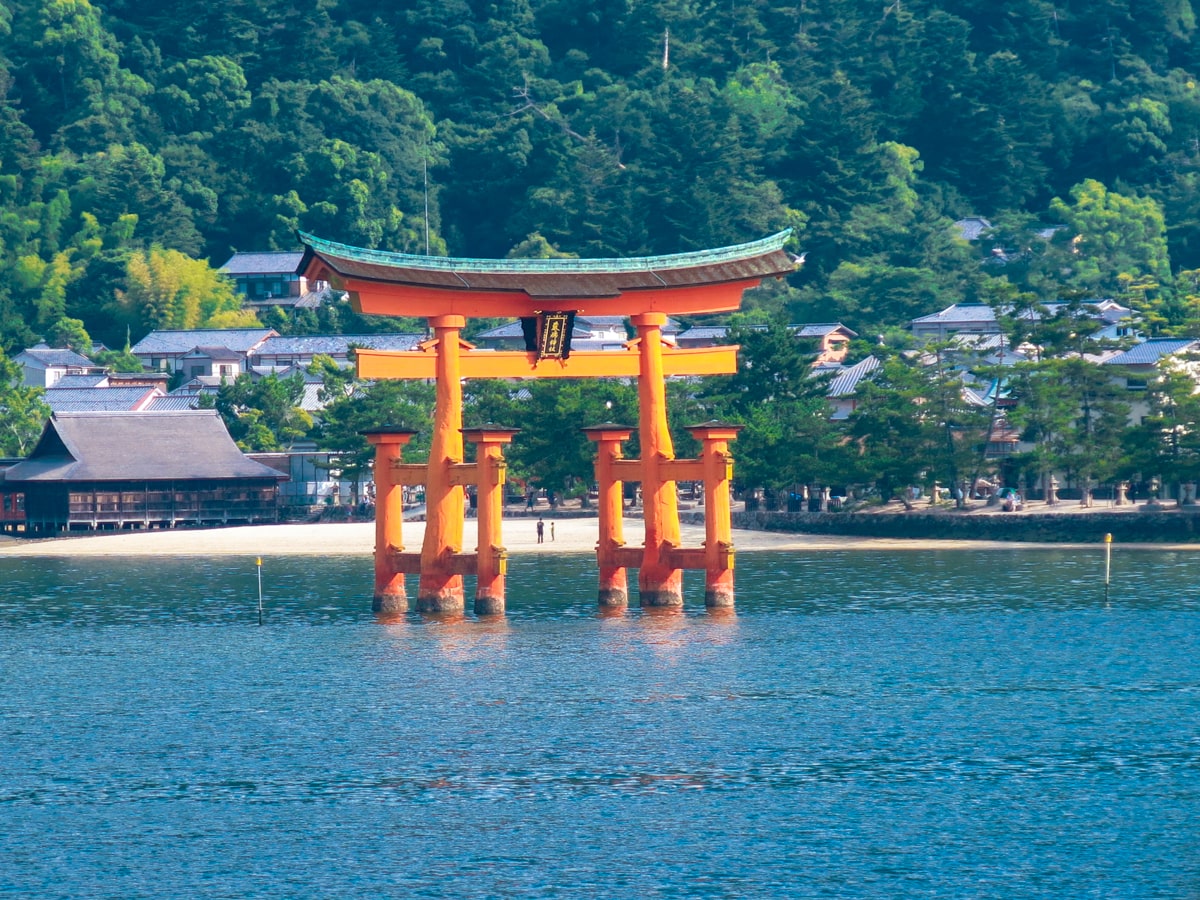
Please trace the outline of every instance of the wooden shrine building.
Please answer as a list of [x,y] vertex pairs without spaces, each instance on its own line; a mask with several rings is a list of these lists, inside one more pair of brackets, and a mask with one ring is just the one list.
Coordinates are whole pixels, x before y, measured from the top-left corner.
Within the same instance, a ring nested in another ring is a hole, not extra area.
[[0,518],[5,530],[36,536],[66,531],[276,522],[278,482],[288,476],[248,458],[235,445],[216,410],[166,412],[58,412],[53,415],[29,457],[0,472],[0,507],[21,513]]
[[[301,274],[349,292],[354,308],[364,314],[425,317],[434,336],[411,352],[358,351],[360,378],[436,379],[436,411],[428,466],[402,463],[402,449],[413,433],[381,426],[367,435],[376,448],[376,506],[375,609],[388,613],[407,610],[404,573],[420,574],[416,607],[423,612],[462,612],[464,573],[477,576],[475,611],[480,614],[503,612],[505,553],[501,540],[501,499],[504,476],[503,448],[517,432],[497,427],[462,430],[462,379],[470,378],[636,377],[638,383],[641,459],[622,459],[621,446],[633,429],[607,424],[587,429],[598,446],[600,603],[614,607],[627,604],[626,568],[636,566],[642,606],[681,606],[683,568],[706,571],[706,605],[719,608],[733,603],[733,563],[728,494],[731,466],[728,445],[738,428],[712,422],[692,430],[704,448],[698,460],[676,460],[667,424],[665,378],[735,373],[737,347],[677,348],[665,344],[661,333],[668,316],[729,312],[739,308],[743,292],[767,277],[791,273],[798,263],[783,249],[789,230],[758,241],[715,250],[628,259],[486,260],[429,257],[357,248],[301,233],[306,252]],[[570,351],[574,315],[628,316],[637,333],[622,351]],[[513,317],[522,320],[526,350],[477,351],[459,335],[469,317]],[[706,538],[703,548],[681,548],[675,481],[705,481]],[[399,486],[425,484],[426,530],[421,552],[406,552],[402,542]],[[641,483],[646,536],[643,548],[625,547],[621,533],[621,482]],[[476,552],[463,552],[465,485],[477,485],[479,538]],[[464,440],[479,444],[475,463],[464,463]]]

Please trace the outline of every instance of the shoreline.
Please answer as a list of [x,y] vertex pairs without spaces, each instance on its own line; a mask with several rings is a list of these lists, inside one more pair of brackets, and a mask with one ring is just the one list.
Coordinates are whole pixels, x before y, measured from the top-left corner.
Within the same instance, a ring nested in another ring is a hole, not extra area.
[[[0,541],[0,558],[60,557],[207,556],[371,555],[374,550],[374,522],[356,523],[307,523],[239,526],[205,529],[172,529],[85,534],[43,539],[6,538]],[[734,545],[739,553],[780,551],[819,552],[846,550],[902,551],[977,550],[1100,549],[1103,539],[1087,542],[1027,542],[969,539],[882,538],[734,529]],[[512,554],[593,554],[598,534],[596,517],[546,518],[545,543],[537,544],[533,519],[505,520],[504,536],[506,548]],[[1153,551],[1200,552],[1200,544],[1118,542],[1123,548]],[[705,538],[703,525],[685,523],[680,527],[683,546],[700,546]],[[643,522],[628,518],[624,523],[624,539],[629,546],[640,546],[644,540]],[[404,523],[404,544],[413,550],[420,546],[424,532],[424,522]],[[473,521],[469,519],[464,534],[464,547],[473,548],[476,542]],[[549,534],[553,522],[554,540]]]

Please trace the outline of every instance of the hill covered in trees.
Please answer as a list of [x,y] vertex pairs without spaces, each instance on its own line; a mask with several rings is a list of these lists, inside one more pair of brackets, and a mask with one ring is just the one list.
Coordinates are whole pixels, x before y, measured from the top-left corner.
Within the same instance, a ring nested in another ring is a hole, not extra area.
[[[1200,55],[1194,11],[1187,0],[1122,2],[778,0],[414,0],[400,4],[347,0],[239,0],[203,5],[178,1],[0,0],[0,347],[10,352],[73,318],[113,347],[154,327],[239,324],[246,314],[209,279],[232,250],[293,249],[297,228],[353,244],[414,252],[488,257],[556,251],[584,256],[630,256],[726,245],[792,226],[808,262],[800,274],[747,296],[752,314],[845,322],[868,334],[959,300],[1030,302],[1066,294],[1121,297],[1146,310],[1153,332],[1194,332],[1200,324]],[[995,228],[975,245],[961,240],[951,222],[985,215]]]

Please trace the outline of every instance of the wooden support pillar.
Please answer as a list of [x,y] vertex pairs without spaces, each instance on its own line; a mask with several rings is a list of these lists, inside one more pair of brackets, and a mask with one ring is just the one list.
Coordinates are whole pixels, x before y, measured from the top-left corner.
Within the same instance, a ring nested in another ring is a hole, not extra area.
[[682,570],[672,567],[669,561],[669,551],[680,546],[680,530],[675,482],[664,480],[661,470],[662,462],[675,459],[667,418],[663,361],[662,328],[667,318],[664,313],[652,312],[633,315],[630,320],[637,329],[639,361],[639,428],[645,532],[645,544],[642,564],[639,570],[640,605],[644,607],[682,607]]
[[599,537],[596,549],[599,572],[599,604],[602,608],[623,609],[628,605],[627,571],[624,565],[618,563],[617,551],[624,546],[623,531],[623,483],[616,475],[614,462],[622,457],[621,444],[632,436],[632,428],[612,424],[603,424],[582,429],[598,445],[595,469],[598,492]]
[[460,361],[460,331],[465,324],[464,316],[440,315],[428,319],[436,339],[436,404],[426,486],[426,530],[421,555],[421,566],[417,602],[418,610],[425,613],[451,614],[464,612],[463,577],[452,571],[451,556],[461,551],[465,510],[464,487],[453,483],[451,468],[463,462],[461,366]]
[[510,443],[517,430],[489,424],[476,428],[462,430],[466,440],[477,445],[476,464],[478,542],[477,551],[477,587],[474,608],[475,615],[502,615],[505,611],[505,598],[506,550],[502,543],[502,517],[506,464],[503,457],[503,447]]
[[400,614],[407,611],[408,606],[403,573],[394,568],[392,551],[402,551],[403,491],[394,469],[401,461],[403,448],[417,432],[390,426],[381,426],[363,432],[370,444],[375,447],[374,477],[376,488],[375,517],[375,581],[372,608],[374,612],[386,615]]
[[734,550],[732,540],[730,497],[730,480],[732,476],[732,459],[727,444],[736,438],[741,426],[711,421],[697,426],[691,426],[687,429],[702,445],[701,456],[705,496],[705,605],[709,608],[727,608],[734,606]]

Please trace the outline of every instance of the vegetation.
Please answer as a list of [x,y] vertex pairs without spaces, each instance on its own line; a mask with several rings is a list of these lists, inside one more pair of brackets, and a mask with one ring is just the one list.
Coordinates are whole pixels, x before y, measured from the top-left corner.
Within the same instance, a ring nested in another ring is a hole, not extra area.
[[[0,0],[0,350],[10,356],[41,338],[79,348],[92,338],[116,348],[105,361],[129,369],[128,347],[150,329],[251,324],[216,269],[235,250],[295,249],[297,228],[361,246],[465,256],[629,256],[723,246],[791,226],[808,262],[798,274],[747,295],[745,322],[842,321],[892,347],[907,319],[967,299],[1015,309],[1058,299],[1113,297],[1140,310],[1151,333],[1200,335],[1200,40],[1190,0],[958,2],[627,0],[424,0],[390,5],[354,0],[233,0],[204,7],[178,0]],[[747,477],[764,484],[851,478],[898,485],[928,470],[956,479],[974,468],[988,424],[962,402],[955,371],[893,351],[845,431],[827,421],[820,387],[777,331],[743,333],[746,368],[737,377],[673,389],[677,419],[720,416],[746,424],[739,451]],[[1039,466],[1068,465],[1086,481],[1111,477],[1111,462],[1119,410],[1084,363],[1049,363],[1079,339],[1069,314],[1025,326],[1048,358],[1016,376]],[[476,412],[528,430],[513,464],[547,483],[574,477],[586,444],[541,434],[561,419],[629,418],[627,385],[536,386],[520,407],[502,389],[475,389]],[[217,405],[246,447],[279,447],[308,427],[295,410],[295,385],[285,380],[262,387],[227,385]],[[326,446],[361,452],[357,421],[424,421],[422,386],[333,387],[340,392],[316,431]],[[1138,465],[1192,472],[1195,405],[1175,375],[1150,389],[1155,407],[1136,443]],[[288,334],[383,329],[338,304],[289,316],[273,310],[263,323]],[[993,224],[978,242],[963,241],[953,221],[983,215]],[[4,433],[22,434],[31,404],[8,398]],[[28,437],[6,439],[5,453],[28,446]],[[1072,416],[1089,397],[1084,424]]]
[[[1090,3],[862,2],[607,3],[542,0],[419,2],[391,8],[358,0],[239,0],[202,11],[176,0],[152,4],[74,0],[1,0],[0,5],[0,267],[0,347],[12,352],[71,317],[111,347],[154,327],[236,323],[240,314],[208,272],[233,251],[296,247],[296,227],[367,247],[462,255],[637,255],[725,245],[792,225],[809,263],[787,283],[752,297],[751,306],[794,320],[842,319],[871,334],[955,300],[992,297],[999,281],[1047,301],[1072,290],[1135,301],[1158,333],[1194,329],[1200,319],[1194,272],[1200,268],[1200,96],[1196,23],[1190,0]],[[995,229],[975,247],[959,239],[950,222],[971,214],[988,216]]]

